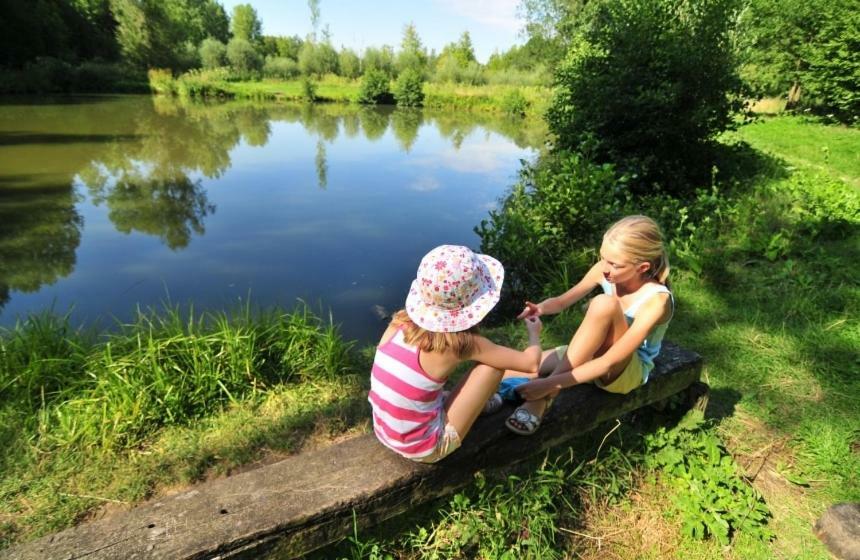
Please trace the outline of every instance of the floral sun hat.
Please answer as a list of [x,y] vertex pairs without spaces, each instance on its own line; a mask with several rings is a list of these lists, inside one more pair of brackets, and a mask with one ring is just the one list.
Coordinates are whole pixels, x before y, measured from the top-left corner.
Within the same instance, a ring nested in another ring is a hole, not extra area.
[[487,255],[476,254],[467,247],[451,245],[440,245],[424,256],[418,268],[417,277],[413,282],[406,300],[406,311],[411,320],[419,326],[431,332],[456,332],[465,330],[479,323],[499,300],[501,287],[504,277],[504,268],[498,260]]

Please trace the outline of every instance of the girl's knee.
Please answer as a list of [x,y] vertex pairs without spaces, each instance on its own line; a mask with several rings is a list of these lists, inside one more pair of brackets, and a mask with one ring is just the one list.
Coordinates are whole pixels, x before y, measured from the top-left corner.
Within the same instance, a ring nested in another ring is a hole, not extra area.
[[621,309],[620,304],[617,299],[612,296],[605,294],[599,294],[592,299],[588,307],[587,314],[609,315],[617,312]]

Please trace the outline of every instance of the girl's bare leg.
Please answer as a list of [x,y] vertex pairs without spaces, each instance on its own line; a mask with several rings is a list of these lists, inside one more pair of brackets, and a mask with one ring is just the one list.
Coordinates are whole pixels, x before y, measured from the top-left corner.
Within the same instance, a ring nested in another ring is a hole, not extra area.
[[483,409],[484,405],[492,394],[497,391],[503,375],[502,371],[483,364],[479,364],[464,376],[449,396],[445,404],[447,420],[456,430],[462,441]]
[[[603,294],[592,299],[581,324],[570,341],[565,359],[559,360],[550,375],[571,375],[571,370],[605,353],[626,331],[628,326],[619,302],[614,297]],[[549,398],[526,402],[522,408],[539,417],[543,416]],[[625,361],[601,380],[608,384],[623,371],[627,364]],[[578,384],[594,380],[581,378],[574,371],[573,375]]]

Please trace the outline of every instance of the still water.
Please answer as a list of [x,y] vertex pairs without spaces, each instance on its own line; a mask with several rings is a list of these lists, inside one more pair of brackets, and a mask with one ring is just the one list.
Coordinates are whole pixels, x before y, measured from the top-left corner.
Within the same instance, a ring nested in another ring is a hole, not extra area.
[[249,299],[253,307],[281,306],[290,309],[302,298],[316,313],[331,314],[347,338],[368,342],[378,337],[382,325],[375,309],[398,310],[422,255],[440,243],[465,244],[477,250],[480,241],[473,230],[515,180],[521,159],[531,158],[544,133],[519,121],[452,112],[368,108],[340,105],[297,105],[249,103],[189,104],[145,95],[5,101],[0,106],[0,325],[12,326],[19,317],[52,308],[57,313],[71,312],[74,323],[108,327],[133,316],[136,308],[193,303],[195,310],[228,310]]

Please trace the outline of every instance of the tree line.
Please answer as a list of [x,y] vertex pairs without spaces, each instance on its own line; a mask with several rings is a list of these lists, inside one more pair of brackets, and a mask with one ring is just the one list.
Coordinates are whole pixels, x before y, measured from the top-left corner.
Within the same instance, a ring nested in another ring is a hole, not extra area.
[[[493,54],[485,65],[477,61],[468,30],[437,53],[423,44],[414,24],[405,25],[400,45],[371,46],[360,53],[345,47],[336,48],[328,27],[322,25],[320,0],[308,0],[313,31],[305,37],[264,35],[260,18],[251,4],[236,5],[229,15],[217,0],[0,0],[0,91],[114,89],[131,75],[145,83],[145,69],[164,68],[176,74],[195,69],[228,68],[233,79],[320,77],[329,73],[355,80],[372,71],[393,79],[409,69],[426,80],[473,84],[493,83],[552,84],[555,70],[570,56],[582,34],[595,27],[594,14],[600,13],[606,0],[521,0],[524,43]],[[860,3],[856,0],[744,0],[737,2],[731,34],[727,36],[747,89],[744,96],[784,96],[790,107],[812,109],[850,123],[858,115],[860,72]],[[705,11],[722,0],[697,0],[695,4]],[[686,9],[680,0],[675,0],[673,10],[679,13]]]

